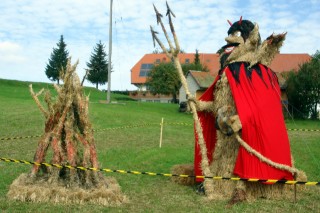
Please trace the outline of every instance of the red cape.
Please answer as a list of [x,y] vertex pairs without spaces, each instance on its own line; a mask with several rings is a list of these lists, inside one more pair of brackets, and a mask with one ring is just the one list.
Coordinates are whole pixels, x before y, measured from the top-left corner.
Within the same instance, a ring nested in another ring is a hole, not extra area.
[[[257,71],[252,71],[249,76],[244,63],[240,63],[240,68],[237,73],[232,66],[227,66],[223,71],[227,76],[238,114],[242,124],[242,139],[251,147],[267,158],[277,163],[292,166],[291,157],[290,146],[282,111],[280,94],[280,89],[276,75],[267,67],[260,64],[255,66]],[[283,179],[292,180],[294,176],[289,172],[280,170],[260,161],[257,157],[249,153],[241,146],[240,147],[234,169],[234,174],[242,178],[271,179]],[[212,154],[214,150],[216,142],[216,138],[215,119],[212,113],[198,112],[199,119],[201,124],[206,145],[208,151],[207,155],[210,163],[212,163]],[[195,176],[202,175],[201,164],[201,155],[196,135],[195,156]],[[219,75],[212,85],[200,98],[201,101],[214,101],[213,95],[216,82],[219,78]],[[202,181],[202,179],[197,179],[197,181]]]

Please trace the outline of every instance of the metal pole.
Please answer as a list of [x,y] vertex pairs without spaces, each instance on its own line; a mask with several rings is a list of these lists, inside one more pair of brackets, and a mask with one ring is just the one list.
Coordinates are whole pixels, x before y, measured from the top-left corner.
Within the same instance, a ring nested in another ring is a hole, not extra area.
[[110,15],[109,13],[110,18],[109,25],[109,49],[108,70],[108,84],[107,99],[107,103],[110,103],[110,99],[111,83],[111,63],[112,47],[112,8],[113,0],[110,0]]

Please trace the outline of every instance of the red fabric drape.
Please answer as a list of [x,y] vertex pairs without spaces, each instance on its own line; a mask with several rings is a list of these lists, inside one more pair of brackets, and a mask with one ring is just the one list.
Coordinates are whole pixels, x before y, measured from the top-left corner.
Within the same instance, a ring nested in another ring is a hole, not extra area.
[[[207,151],[207,156],[210,164],[212,160],[212,153],[213,153],[216,141],[215,119],[212,113],[213,112],[208,112],[202,111],[204,112],[197,112],[203,132],[203,134]],[[199,176],[203,175],[201,166],[201,162],[202,158],[201,156],[200,147],[198,143],[198,139],[197,134],[195,129],[195,149],[194,162],[194,166],[195,176]],[[204,101],[213,101],[214,99],[213,95],[214,89],[216,83],[219,78],[217,77],[213,84],[209,87],[206,91],[199,99],[199,100]],[[203,179],[198,179],[197,177],[196,181],[199,182],[203,181]]]
[[[277,78],[273,72],[268,68],[262,65],[258,65],[262,72],[261,78],[257,73],[253,71],[250,80],[246,75],[243,63],[240,68],[239,79],[239,83],[237,83],[229,68],[225,70],[234,99],[237,111],[242,124],[242,138],[254,149],[274,162],[291,166],[291,158],[289,140],[287,134],[282,111],[280,89]],[[291,173],[275,168],[265,163],[263,163],[256,157],[247,152],[243,147],[240,147],[234,171],[235,174],[243,178],[274,179],[293,179]]]
[[[274,162],[286,165],[291,166],[291,157],[289,141],[283,117],[281,104],[280,91],[277,78],[270,69],[262,65],[258,65],[262,71],[261,78],[256,72],[252,72],[251,79],[246,75],[244,64],[241,64],[239,75],[239,82],[236,81],[229,67],[226,67],[224,71],[228,79],[230,87],[235,103],[238,114],[242,124],[242,138],[254,149]],[[257,157],[247,152],[244,148],[240,146],[234,170],[234,174],[242,178],[273,179],[285,179],[292,180],[293,178],[291,173],[273,167],[260,161]],[[208,157],[212,162],[212,155],[216,141],[216,139],[213,114],[209,113],[199,112],[198,114],[203,128],[203,132],[208,152]],[[199,158],[199,150],[196,137],[195,162],[195,175],[202,175],[200,167],[201,155]],[[215,82],[201,98],[205,101],[214,100],[213,94]],[[211,98],[207,93],[212,92]]]

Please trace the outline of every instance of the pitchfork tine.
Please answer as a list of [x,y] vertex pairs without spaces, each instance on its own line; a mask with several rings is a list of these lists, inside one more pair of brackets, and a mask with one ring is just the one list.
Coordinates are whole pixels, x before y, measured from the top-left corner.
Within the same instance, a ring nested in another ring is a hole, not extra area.
[[[166,29],[163,23],[161,18],[162,16],[158,11],[155,6],[156,5],[153,5],[154,7],[157,18],[158,25],[160,23],[161,26],[167,40],[169,45],[171,54],[174,54],[172,53],[176,52],[174,48],[175,47],[173,47],[167,32],[166,33]],[[158,37],[155,37],[158,43],[159,43],[158,40],[160,41],[160,40],[156,38]],[[165,51],[164,49],[163,51]],[[170,15],[169,16],[170,18]]]
[[167,11],[166,15],[169,15],[171,13],[174,18],[175,16],[175,15],[170,8],[167,1],[166,0]]
[[169,53],[166,49],[163,44],[158,38],[156,34],[158,34],[158,32],[154,31],[151,25],[150,28],[152,34],[154,47],[155,47],[155,41],[157,42],[163,51],[164,52],[165,52],[170,59],[172,57],[172,54]]
[[154,46],[155,48],[155,33],[156,33],[153,29],[151,25],[150,28],[152,36]]
[[162,16],[163,17],[161,13],[159,13],[157,9],[153,3],[153,6],[156,14],[157,22],[158,25],[161,21]]
[[173,15],[175,17],[174,13],[172,11],[169,6],[167,2],[166,1],[167,9],[167,13],[169,20],[170,29],[172,33],[176,47],[175,50],[175,54],[178,54],[180,51],[180,46],[175,32],[174,25],[173,26],[171,15]]

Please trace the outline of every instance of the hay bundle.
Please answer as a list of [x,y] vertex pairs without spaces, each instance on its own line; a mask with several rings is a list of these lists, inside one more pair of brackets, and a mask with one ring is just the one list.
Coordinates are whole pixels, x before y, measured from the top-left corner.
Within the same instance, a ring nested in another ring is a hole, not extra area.
[[[44,162],[49,162],[53,164],[64,165],[99,168],[93,134],[93,129],[88,117],[88,110],[89,98],[83,95],[82,86],[78,77],[75,71],[77,64],[71,66],[69,58],[66,70],[61,72],[61,77],[65,83],[62,86],[54,85],[58,96],[54,100],[48,90],[45,94],[45,101],[48,106],[46,111],[37,97],[44,91],[35,94],[30,84],[30,92],[37,105],[44,115],[46,119],[45,124],[45,131],[39,141],[37,149],[34,157],[34,161],[39,163]],[[61,168],[41,166],[34,165],[30,174],[23,174],[13,182],[7,195],[10,199],[39,202],[44,201],[72,203],[82,203],[86,202],[104,205],[118,205],[125,201],[125,197],[121,192],[116,180],[111,179],[107,179],[100,173],[88,170],[80,170]],[[49,150],[52,155],[52,159],[46,159]]]
[[[185,175],[194,176],[194,165],[192,164],[183,164],[179,165],[174,165],[171,170],[172,175],[173,174],[177,174],[179,175],[181,174]],[[179,184],[184,185],[192,186],[195,185],[195,178],[193,177],[172,177],[172,181]]]
[[88,189],[78,186],[66,187],[64,182],[62,181],[58,183],[50,183],[48,179],[42,178],[44,179],[36,178],[37,179],[30,178],[30,175],[24,173],[19,176],[10,186],[9,191],[7,195],[10,199],[17,200],[25,202],[50,202],[54,203],[77,204],[83,204],[87,203],[91,204],[109,206],[119,206],[123,203],[127,201],[126,197],[122,195],[120,188],[117,182],[114,178],[109,177],[101,178],[100,182],[96,184],[96,186]]

